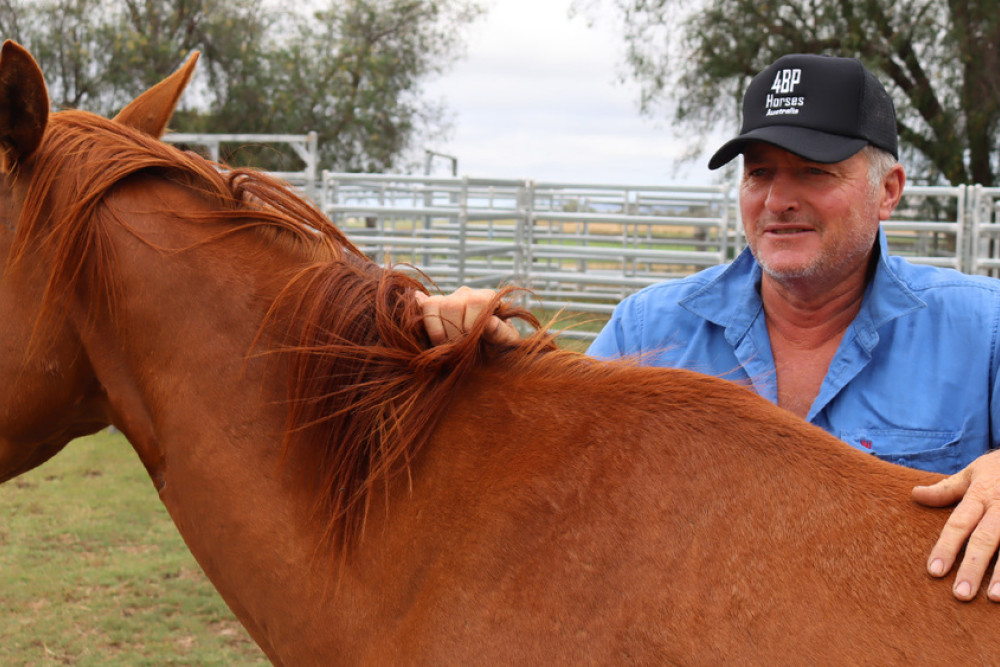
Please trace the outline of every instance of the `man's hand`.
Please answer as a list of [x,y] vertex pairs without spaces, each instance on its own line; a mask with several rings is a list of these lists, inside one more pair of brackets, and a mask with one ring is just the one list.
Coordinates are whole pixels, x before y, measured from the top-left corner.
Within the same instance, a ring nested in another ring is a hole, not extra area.
[[[960,501],[949,518],[928,559],[928,572],[934,577],[942,577],[951,569],[963,544],[966,551],[956,575],[953,593],[958,600],[968,601],[976,596],[990,561],[1000,544],[1000,452],[991,452],[978,458],[963,470],[931,486],[916,486],[911,494],[915,501],[927,506],[942,507]],[[987,591],[990,600],[1000,603],[1000,566],[994,570]]]
[[[467,333],[475,321],[491,303],[497,293],[487,289],[473,289],[463,286],[450,295],[436,296],[428,296],[419,292],[415,294],[417,301],[422,307],[424,325],[432,344],[437,345],[457,339]],[[487,323],[486,337],[490,342],[512,344],[520,342],[520,335],[514,326],[493,314]]]

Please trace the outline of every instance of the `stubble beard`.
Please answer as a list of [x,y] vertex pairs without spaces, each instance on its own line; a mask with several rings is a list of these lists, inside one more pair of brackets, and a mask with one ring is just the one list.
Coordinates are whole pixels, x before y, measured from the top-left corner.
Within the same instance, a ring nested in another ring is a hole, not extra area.
[[[848,237],[845,243],[833,249],[824,248],[808,262],[795,266],[775,266],[760,255],[756,243],[749,243],[751,252],[769,277],[780,283],[786,283],[806,281],[813,281],[819,278],[838,279],[856,268],[871,252],[877,236],[877,227],[872,231],[862,223],[873,215],[872,206],[866,206],[864,210],[858,213],[849,223]],[[817,228],[821,233],[823,228]]]

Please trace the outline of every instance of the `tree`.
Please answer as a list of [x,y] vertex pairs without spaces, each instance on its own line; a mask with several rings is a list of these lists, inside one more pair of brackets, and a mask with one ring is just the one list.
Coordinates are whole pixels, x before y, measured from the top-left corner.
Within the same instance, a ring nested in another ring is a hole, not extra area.
[[408,150],[423,136],[432,136],[447,129],[442,109],[422,97],[421,84],[453,62],[462,47],[461,30],[483,12],[478,0],[328,0],[325,9],[287,9],[263,0],[121,0],[116,4],[97,0],[0,0],[0,31],[31,49],[46,76],[54,106],[84,108],[109,116],[139,92],[174,70],[193,49],[202,51],[198,74],[173,122],[174,129],[191,132],[257,133],[303,133],[314,130],[319,133],[322,166],[345,170],[389,170],[404,164]]
[[230,96],[220,107],[222,119],[248,115],[240,124],[265,132],[287,131],[292,127],[307,128],[318,132],[322,163],[343,171],[386,171],[399,167],[416,140],[445,127],[442,109],[421,96],[420,82],[443,71],[454,59],[461,46],[462,28],[482,13],[478,4],[466,1],[432,2],[421,0],[331,0],[327,8],[295,23],[291,32],[274,45],[255,74],[228,91]]
[[640,106],[645,113],[657,114],[669,107],[674,123],[702,134],[724,121],[731,126],[738,117],[739,101],[750,78],[783,53],[806,52],[857,57],[879,76],[895,100],[901,144],[910,172],[928,182],[997,184],[1000,125],[1000,18],[997,3],[965,0],[792,0],[779,3],[759,0],[706,0],[695,7],[681,0],[612,0],[622,19],[628,75],[641,85]]
[[142,90],[167,76],[194,50],[200,50],[198,95],[210,114],[218,114],[220,102],[227,98],[229,89],[244,80],[246,70],[253,70],[266,55],[264,36],[278,21],[278,17],[259,0],[121,0],[121,11],[105,29],[104,41],[112,46],[113,58],[105,77],[117,87],[129,89],[131,93]]
[[28,46],[46,74],[50,97],[56,107],[78,107],[87,104],[101,112],[106,109],[108,93],[101,79],[110,59],[109,52],[101,47],[101,28],[107,11],[99,0],[51,0],[41,3],[26,2],[22,0],[3,0],[0,4],[0,34]]
[[0,32],[25,45],[33,54],[45,74],[54,107],[83,108],[108,116],[126,103],[138,92],[158,81],[175,69],[192,50],[203,51],[201,68],[211,90],[227,81],[226,65],[243,54],[240,49],[255,43],[267,24],[258,0],[123,0],[117,3],[108,3],[101,0],[0,0]]

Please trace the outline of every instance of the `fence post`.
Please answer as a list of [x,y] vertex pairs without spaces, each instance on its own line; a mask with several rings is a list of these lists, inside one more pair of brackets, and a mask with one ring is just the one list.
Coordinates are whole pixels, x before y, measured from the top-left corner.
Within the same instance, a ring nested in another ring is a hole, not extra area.
[[969,206],[975,204],[971,200],[969,189],[964,185],[958,186],[956,209],[957,220],[956,241],[957,269],[961,271],[968,271],[973,264],[971,246],[973,239],[969,226],[974,216],[970,214]]
[[457,260],[456,283],[460,286],[466,283],[466,258],[468,226],[468,176],[463,176],[461,180],[458,219],[459,232],[458,241],[458,253]]
[[315,202],[317,194],[318,152],[318,135],[316,131],[310,131],[306,137],[307,148],[305,158],[305,192],[306,196]]
[[517,220],[519,243],[522,248],[522,264],[519,277],[520,285],[529,290],[533,289],[533,280],[532,271],[533,267],[534,227],[534,210],[535,186],[533,181],[527,179],[518,190],[518,213]]

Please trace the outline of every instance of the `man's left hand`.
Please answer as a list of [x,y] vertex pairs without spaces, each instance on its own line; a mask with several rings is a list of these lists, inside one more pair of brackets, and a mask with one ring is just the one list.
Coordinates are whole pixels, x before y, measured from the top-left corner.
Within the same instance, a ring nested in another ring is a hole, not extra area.
[[[968,601],[976,596],[989,564],[1000,543],[1000,452],[991,452],[978,458],[963,470],[930,486],[916,486],[911,494],[915,501],[927,506],[942,507],[958,502],[929,556],[927,568],[931,576],[942,577],[952,568],[963,545],[966,550],[956,575],[953,593],[958,600]],[[996,567],[986,591],[990,600],[1000,603],[1000,567]]]

